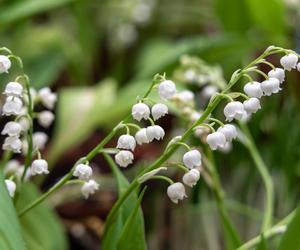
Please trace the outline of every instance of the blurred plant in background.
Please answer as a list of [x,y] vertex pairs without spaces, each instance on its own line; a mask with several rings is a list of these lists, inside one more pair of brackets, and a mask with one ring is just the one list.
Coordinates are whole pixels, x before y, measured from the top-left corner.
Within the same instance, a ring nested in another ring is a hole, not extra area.
[[[137,96],[145,92],[155,74],[166,72],[176,84],[179,91],[170,105],[171,118],[161,118],[160,123],[170,136],[181,134],[177,127],[187,127],[197,119],[213,94],[223,89],[232,72],[248,63],[270,44],[292,48],[299,52],[299,1],[260,0],[192,0],[188,2],[180,0],[131,0],[123,1],[41,0],[0,1],[0,23],[1,45],[9,48],[23,59],[25,72],[30,76],[34,88],[51,87],[58,93],[58,102],[55,108],[56,120],[48,130],[36,125],[35,130],[46,132],[51,139],[42,153],[49,163],[50,174],[45,178],[38,178],[34,181],[45,191],[64,175],[79,158],[89,152],[119,120],[129,112]],[[99,191],[86,202],[82,200],[79,187],[69,186],[62,189],[49,200],[50,205],[43,205],[21,222],[25,237],[31,249],[66,249],[67,240],[63,238],[62,224],[66,230],[70,249],[98,249],[103,232],[104,221],[118,193],[128,184],[115,169],[112,175],[106,162],[98,156],[91,164],[100,185]],[[285,90],[279,95],[270,97],[261,110],[251,120],[248,125],[260,153],[273,179],[275,196],[274,209],[274,222],[288,214],[299,202],[300,151],[299,108],[299,74],[292,73],[287,76]],[[142,205],[145,218],[146,238],[150,249],[225,249],[226,235],[222,229],[213,192],[204,182],[199,182],[188,195],[189,199],[177,206],[171,206],[165,195],[166,184],[152,181],[145,193]],[[242,238],[247,240],[256,236],[262,219],[265,196],[264,186],[247,149],[234,141],[233,148],[214,154],[214,159],[226,196],[224,205]],[[161,154],[163,146],[159,143],[135,151],[135,166],[123,172],[130,181],[149,162]],[[33,200],[39,193],[33,186],[24,191],[24,202],[21,207]],[[2,74],[0,80],[3,91],[9,79]],[[269,58],[270,62],[279,67],[279,59],[276,55]],[[193,101],[183,103],[181,97],[187,100],[192,94],[183,89],[188,89],[194,93]],[[198,144],[202,131],[196,131],[193,143]],[[267,243],[271,250],[280,237]],[[261,64],[260,69],[265,72],[270,69]],[[242,85],[234,86],[234,91],[240,91]],[[55,207],[59,216],[52,212],[51,206]],[[7,120],[1,119],[1,129]],[[118,176],[118,186],[112,176]],[[3,210],[6,216],[12,212]],[[180,177],[174,172],[172,178]]]

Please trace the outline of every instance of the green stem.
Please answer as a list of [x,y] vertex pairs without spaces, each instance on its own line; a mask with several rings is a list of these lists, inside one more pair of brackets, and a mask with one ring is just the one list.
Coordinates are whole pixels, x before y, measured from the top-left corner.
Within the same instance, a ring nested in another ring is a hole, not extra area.
[[235,228],[231,222],[230,218],[226,209],[225,202],[225,197],[223,189],[221,183],[219,175],[215,166],[212,152],[208,149],[206,150],[208,159],[204,158],[203,159],[205,163],[208,167],[211,174],[212,179],[213,183],[213,190],[217,204],[218,210],[222,220],[223,228],[224,226],[225,235],[228,234],[228,237],[230,241],[227,242],[228,248],[229,249],[236,249],[241,243],[240,237],[239,236]]
[[[295,216],[296,210],[294,210],[287,216],[278,223],[271,228],[267,230],[263,234],[265,239],[271,238],[271,237],[282,234],[286,231],[287,225],[293,218]],[[245,243],[236,250],[245,250],[252,249],[261,242],[261,235],[260,235],[258,236],[257,236]]]
[[248,128],[245,124],[240,122],[239,124],[241,129],[246,137],[247,138],[247,142],[245,144],[246,148],[248,149],[251,156],[262,178],[266,191],[266,199],[265,210],[262,225],[261,232],[265,231],[269,228],[272,223],[273,216],[274,194],[274,189],[272,179],[268,171],[268,169],[258,151],[255,144],[250,132]]
[[169,178],[165,176],[157,175],[150,177],[149,180],[152,179],[164,180],[165,181],[172,185],[173,184],[174,184],[173,180],[172,180]]

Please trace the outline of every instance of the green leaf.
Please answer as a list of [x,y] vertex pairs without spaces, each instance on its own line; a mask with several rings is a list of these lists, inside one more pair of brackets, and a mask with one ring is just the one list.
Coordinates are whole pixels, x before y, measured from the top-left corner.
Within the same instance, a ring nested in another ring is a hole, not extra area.
[[283,236],[282,237],[278,250],[290,250],[288,249],[299,250],[300,248],[300,239],[299,235],[300,229],[300,208],[298,208],[296,213],[294,217],[288,225],[287,230]]
[[26,250],[25,243],[22,237],[20,225],[18,220],[17,215],[10,196],[7,191],[2,174],[0,172],[0,202],[1,206],[0,213],[0,249],[19,250]]
[[250,17],[257,27],[262,29],[262,31],[267,32],[274,35],[283,35],[286,27],[285,20],[285,14],[284,3],[279,0],[247,0],[245,2],[248,8],[249,14]]
[[67,88],[61,91],[59,95],[58,102],[57,115],[53,139],[53,142],[49,150],[48,159],[52,165],[66,150],[70,150],[75,145],[77,145],[85,139],[97,126],[100,122],[106,121],[108,115],[113,104],[115,104],[115,83],[109,80],[107,80],[93,87],[85,88],[87,87],[79,87]]
[[[124,244],[122,249],[129,249],[130,241],[134,240],[139,248],[133,248],[136,250],[145,250],[146,248],[144,226],[144,222],[142,212],[139,207],[137,214],[133,216],[135,208],[139,204],[136,193],[132,191],[132,193],[120,208],[116,219],[110,224],[105,224],[105,236],[102,242],[102,250],[114,250],[118,249],[117,244],[119,240],[122,235],[122,232],[128,218],[134,217],[135,225],[130,233],[133,238],[128,238]],[[119,196],[124,193],[129,185],[129,183],[117,166],[111,158],[111,157],[105,154],[105,157],[109,163],[112,169],[114,175],[116,179],[118,186],[118,190]]]
[[141,240],[136,233],[136,229],[139,227],[140,219],[139,217],[140,205],[146,189],[146,187],[145,187],[139,196],[139,197],[131,214],[127,220],[124,226],[119,240],[117,245],[117,249],[120,250],[130,250],[134,249],[137,250],[141,250],[146,249],[146,247],[145,240]]
[[[65,237],[65,233],[55,213],[45,204],[41,204],[34,208],[26,214],[22,216],[20,220],[25,240],[29,249],[32,250],[41,250],[39,249],[48,250],[63,250],[67,249],[67,242]],[[17,204],[17,209],[21,210],[23,208],[41,195],[40,194],[36,187],[29,183],[25,183],[22,187]]]
[[1,8],[0,13],[0,25],[7,24],[18,20],[24,18],[34,15],[38,14],[63,6],[75,0],[30,0],[28,1],[17,1],[16,3],[5,8]]
[[265,238],[263,234],[261,234],[261,240],[259,244],[256,249],[257,250],[268,250],[267,244]]

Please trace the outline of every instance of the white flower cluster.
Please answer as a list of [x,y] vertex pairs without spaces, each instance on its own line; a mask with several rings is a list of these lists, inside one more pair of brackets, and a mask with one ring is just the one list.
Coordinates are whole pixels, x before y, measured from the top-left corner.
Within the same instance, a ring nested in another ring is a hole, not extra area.
[[[161,140],[165,136],[165,132],[163,128],[158,125],[152,124],[152,125],[138,130],[134,137],[129,134],[125,134],[120,136],[117,143],[117,148],[121,150],[115,155],[115,160],[117,164],[121,167],[126,167],[133,163],[134,158],[133,151],[135,150],[136,144],[140,145],[152,142],[154,140]],[[150,116],[152,115],[153,120],[156,121],[167,114],[168,114],[168,108],[165,104],[159,103],[155,104],[150,108],[146,103],[140,102],[132,106],[132,118],[138,121],[151,119]],[[170,80],[164,80],[159,84],[158,89],[159,95],[161,99],[166,100],[170,100],[176,93],[176,87],[174,83]]]
[[90,195],[94,194],[99,188],[99,184],[94,180],[91,179],[93,172],[92,168],[87,164],[78,164],[75,168],[74,173],[73,171],[73,176],[78,178],[79,179],[84,181],[84,183],[81,188],[81,192],[83,196],[87,199]]
[[[200,152],[197,150],[191,150],[183,155],[183,161],[184,165],[190,170],[188,172],[184,174],[182,180],[184,184],[190,187],[192,187],[197,184],[197,183],[200,178],[201,156]],[[178,200],[182,200],[186,197],[187,197],[184,186],[181,182],[177,182],[170,185],[167,190],[167,194],[173,203],[178,203]]]

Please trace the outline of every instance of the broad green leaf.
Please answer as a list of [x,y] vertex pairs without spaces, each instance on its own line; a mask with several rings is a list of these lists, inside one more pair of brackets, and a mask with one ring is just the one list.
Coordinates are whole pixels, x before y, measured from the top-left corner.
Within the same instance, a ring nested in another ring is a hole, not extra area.
[[294,217],[290,222],[288,225],[287,231],[285,233],[282,237],[278,250],[288,250],[290,249],[295,250],[299,250],[300,248],[300,239],[299,235],[300,229],[300,208],[298,208],[296,213]]
[[139,210],[140,212],[140,205],[146,189],[145,187],[144,189],[139,196],[139,197],[131,214],[127,220],[124,226],[119,240],[117,245],[117,249],[120,250],[142,250],[147,248],[146,245],[145,238],[142,239],[138,237],[140,236],[136,234],[137,229],[140,225]]
[[284,5],[283,1],[277,0],[249,0],[245,1],[248,8],[250,18],[251,18],[256,26],[264,31],[274,35],[283,35],[286,27],[285,20],[285,12]]
[[[45,204],[41,204],[36,207],[23,216],[21,217],[20,221],[25,240],[29,249],[32,250],[41,250],[39,249],[48,250],[63,250],[67,249],[67,244],[64,231],[57,217],[53,211]],[[40,194],[34,185],[29,183],[23,185],[21,190],[17,204],[17,208],[21,209],[37,198]]]
[[115,83],[109,80],[107,80],[93,87],[85,88],[87,87],[75,87],[63,89],[59,94],[56,121],[53,139],[48,156],[49,161],[52,163],[60,157],[65,151],[70,149],[84,140],[97,126],[101,122],[105,121],[113,104],[115,105]]
[[248,29],[250,26],[250,22],[248,14],[248,11],[244,0],[215,0],[215,3],[216,13],[224,29],[225,30],[230,32],[245,33],[246,33]]
[[[123,229],[127,219],[134,213],[135,207],[139,204],[136,193],[134,191],[123,204],[120,209],[118,213],[117,218],[110,224],[105,225],[105,237],[102,241],[102,245],[101,249],[106,250],[117,250],[117,243],[120,238],[122,234],[122,229]],[[136,243],[139,247],[137,250],[145,250],[146,248],[145,239],[144,224],[142,212],[139,207],[137,214],[133,217],[135,217],[135,225],[132,229],[131,235],[133,236]],[[109,163],[112,169],[114,175],[116,179],[118,186],[118,190],[119,196],[124,193],[129,185],[129,183],[110,156],[107,155],[105,156]],[[124,249],[128,249],[129,244],[133,239],[128,237],[128,242],[123,244]]]
[[20,225],[17,216],[16,211],[13,205],[11,198],[8,194],[4,180],[1,172],[0,175],[0,202],[1,206],[0,211],[0,249],[7,250],[5,249],[12,250],[26,250],[25,243],[22,237]]
[[7,24],[18,20],[24,18],[34,15],[38,14],[63,6],[75,0],[29,0],[27,1],[18,1],[8,7],[4,8],[1,8],[0,13],[0,25]]

